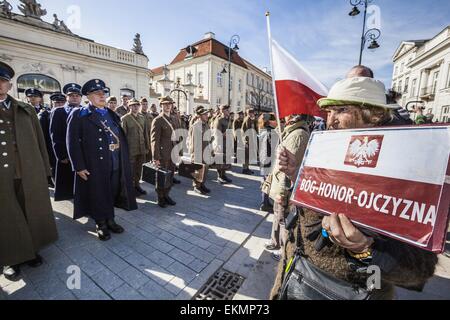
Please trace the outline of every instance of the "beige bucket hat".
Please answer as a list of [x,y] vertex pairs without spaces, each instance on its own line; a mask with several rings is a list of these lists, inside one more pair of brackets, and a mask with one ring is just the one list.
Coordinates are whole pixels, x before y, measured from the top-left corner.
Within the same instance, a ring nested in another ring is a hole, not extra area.
[[322,108],[330,106],[354,105],[367,106],[372,106],[390,109],[394,109],[396,106],[387,104],[386,94],[386,90],[384,85],[381,81],[365,77],[355,77],[353,78],[345,79],[338,82],[332,87],[327,97],[319,100],[318,105]]

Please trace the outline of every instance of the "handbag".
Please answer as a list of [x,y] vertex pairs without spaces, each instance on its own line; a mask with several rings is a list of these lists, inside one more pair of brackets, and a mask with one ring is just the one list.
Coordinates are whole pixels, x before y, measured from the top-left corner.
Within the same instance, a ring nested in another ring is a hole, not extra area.
[[152,163],[147,163],[143,165],[142,176],[143,181],[155,186],[158,189],[167,189],[173,186],[173,182],[174,174],[172,171],[163,169],[158,167]]
[[[350,283],[346,281],[339,279],[317,267],[309,261],[304,253],[304,246],[300,226],[298,226],[297,249],[294,256],[288,263],[285,272],[283,284],[280,291],[279,300],[369,300],[372,294],[371,290],[362,287],[354,283]],[[294,226],[291,229],[292,232]]]
[[186,163],[182,162],[179,166],[178,170],[178,174],[183,177],[185,177],[190,179],[194,179],[194,180],[203,182],[205,180],[206,176],[206,165],[202,164],[192,163]]

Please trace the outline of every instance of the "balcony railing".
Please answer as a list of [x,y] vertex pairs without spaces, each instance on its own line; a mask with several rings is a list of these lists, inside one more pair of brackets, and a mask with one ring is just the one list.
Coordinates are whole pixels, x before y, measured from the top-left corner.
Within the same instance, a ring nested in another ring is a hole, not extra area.
[[420,97],[423,99],[430,100],[434,100],[435,95],[436,91],[436,86],[431,86],[423,88],[422,87]]

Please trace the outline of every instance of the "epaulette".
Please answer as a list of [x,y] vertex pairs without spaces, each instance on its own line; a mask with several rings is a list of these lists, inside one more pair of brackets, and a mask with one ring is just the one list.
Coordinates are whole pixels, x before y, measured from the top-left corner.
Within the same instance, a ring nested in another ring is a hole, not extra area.
[[80,108],[79,117],[84,117],[89,115],[93,113],[92,112],[88,106],[87,106]]

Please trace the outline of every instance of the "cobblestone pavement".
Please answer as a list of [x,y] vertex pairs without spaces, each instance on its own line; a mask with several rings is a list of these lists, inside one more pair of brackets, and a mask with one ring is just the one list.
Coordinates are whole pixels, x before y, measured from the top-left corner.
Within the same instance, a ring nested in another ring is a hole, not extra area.
[[[177,206],[166,209],[159,208],[156,204],[156,195],[151,185],[144,184],[143,188],[150,194],[138,200],[139,210],[131,212],[116,210],[116,221],[126,229],[125,234],[115,235],[107,242],[100,242],[93,231],[95,227],[92,221],[85,219],[73,222],[71,215],[73,206],[71,202],[52,203],[59,232],[59,241],[40,252],[45,261],[44,265],[36,269],[22,267],[22,280],[12,283],[0,276],[0,299],[56,299],[60,300],[159,299],[190,299],[213,274],[224,265],[243,243],[265,219],[268,214],[258,211],[261,196],[259,189],[261,178],[257,176],[246,176],[239,174],[242,168],[236,167],[231,175],[234,184],[222,186],[216,182],[216,171],[210,171],[207,186],[212,190],[211,197],[197,195],[192,190],[191,182],[187,179],[181,178],[183,184],[174,186],[171,196],[177,202]],[[77,290],[68,290],[67,282],[70,275],[67,271],[70,266],[78,266],[81,270],[81,288]]]

